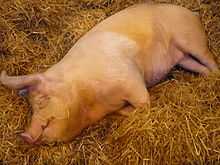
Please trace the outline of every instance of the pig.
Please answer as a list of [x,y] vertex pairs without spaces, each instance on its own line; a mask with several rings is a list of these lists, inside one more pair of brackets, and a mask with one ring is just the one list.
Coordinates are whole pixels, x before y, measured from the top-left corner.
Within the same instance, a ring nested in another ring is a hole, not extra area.
[[125,9],[115,14],[104,20],[90,30],[79,39],[68,52],[61,61],[51,67],[42,73],[37,73],[21,76],[7,76],[6,71],[2,71],[0,80],[2,84],[12,89],[21,90],[21,93],[28,93],[27,97],[32,107],[33,113],[30,124],[21,136],[25,141],[31,144],[39,144],[51,142],[70,142],[75,136],[79,135],[84,128],[94,124],[109,114],[115,113],[127,115],[135,109],[142,107],[150,107],[150,97],[147,89],[162,81],[174,66],[179,66],[185,69],[205,76],[212,72],[218,71],[218,67],[207,45],[207,37],[198,16],[186,8],[169,4],[136,4]]

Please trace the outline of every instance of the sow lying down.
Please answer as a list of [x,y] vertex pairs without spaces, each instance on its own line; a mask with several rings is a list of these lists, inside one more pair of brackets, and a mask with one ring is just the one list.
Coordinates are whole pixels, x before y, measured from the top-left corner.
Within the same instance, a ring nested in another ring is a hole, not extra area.
[[122,114],[127,114],[135,108],[150,105],[149,95],[147,88],[153,86],[166,76],[169,71],[176,65],[191,71],[207,76],[210,72],[219,70],[208,48],[206,35],[198,17],[187,9],[172,5],[158,5],[140,4],[128,8],[108,18],[100,23],[88,32],[74,45],[60,62],[53,66],[43,73],[39,73],[22,76],[9,76],[3,70],[0,79],[1,83],[10,88],[18,90],[27,90],[29,102],[32,104],[33,114],[30,124],[25,132],[20,135],[24,140],[32,144],[51,141],[70,141],[85,128],[101,119],[108,114],[115,112]]

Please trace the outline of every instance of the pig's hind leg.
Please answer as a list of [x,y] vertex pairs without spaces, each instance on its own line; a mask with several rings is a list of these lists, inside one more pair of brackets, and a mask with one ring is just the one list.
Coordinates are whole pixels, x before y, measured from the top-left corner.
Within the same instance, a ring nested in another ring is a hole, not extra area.
[[183,52],[186,56],[181,62],[180,65],[181,65],[191,70],[193,70],[197,72],[203,72],[201,73],[207,72],[207,70],[203,68],[205,67],[211,71],[217,71],[218,69],[216,62],[215,62],[213,54],[210,52],[207,43],[207,38],[201,24],[197,22],[198,23],[192,22],[189,23],[189,25],[182,25],[184,26],[188,26],[180,33],[178,33],[174,35],[174,43],[179,50]]
[[200,74],[203,75],[208,75],[210,72],[210,70],[206,67],[198,62],[194,59],[188,55],[185,55],[178,64],[181,67],[189,71],[195,72]]

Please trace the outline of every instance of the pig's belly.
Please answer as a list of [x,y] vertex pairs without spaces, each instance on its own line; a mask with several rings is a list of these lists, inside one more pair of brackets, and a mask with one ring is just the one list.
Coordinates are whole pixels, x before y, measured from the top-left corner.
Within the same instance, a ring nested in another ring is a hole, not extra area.
[[169,73],[173,66],[171,65],[163,64],[159,65],[161,64],[158,65],[153,67],[153,69],[147,69],[145,72],[145,76],[146,74],[145,78],[146,84],[147,87],[151,87],[157,84],[162,80],[166,78],[167,74]]
[[165,79],[168,73],[168,71],[158,71],[158,72],[154,74],[156,75],[153,75],[150,79],[146,81],[147,85],[147,87],[151,87],[157,84],[162,80]]
[[151,54],[155,54],[154,55],[149,61],[146,61],[144,69],[145,73],[145,80],[147,84],[147,87],[151,87],[156,84],[160,82],[161,80],[165,79],[167,75],[176,64],[180,61],[183,56],[183,53],[178,50],[173,44],[170,44],[168,48],[162,46],[157,49],[153,50]]

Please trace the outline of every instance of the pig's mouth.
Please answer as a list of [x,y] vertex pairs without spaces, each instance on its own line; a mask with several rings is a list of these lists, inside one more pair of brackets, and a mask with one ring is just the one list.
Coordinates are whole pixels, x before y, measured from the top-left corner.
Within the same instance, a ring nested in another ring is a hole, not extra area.
[[23,133],[20,134],[20,135],[23,140],[27,143],[29,144],[36,145],[41,144],[41,142],[40,138],[35,139],[29,134],[25,132]]
[[38,124],[40,123],[36,124],[35,123],[32,125],[33,126],[29,128],[29,130],[22,133],[20,135],[23,140],[29,144],[35,145],[42,144],[43,142],[43,134],[45,129],[48,128],[49,124],[51,120],[49,120],[45,123],[47,124]]

